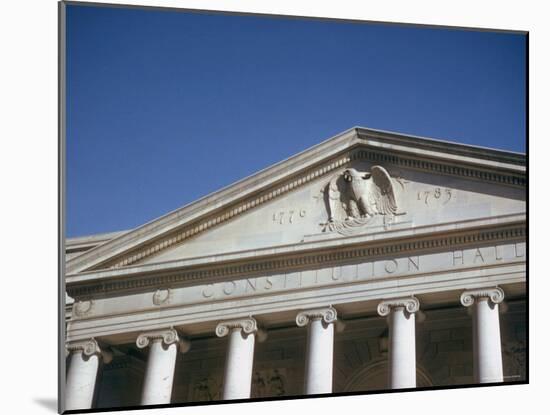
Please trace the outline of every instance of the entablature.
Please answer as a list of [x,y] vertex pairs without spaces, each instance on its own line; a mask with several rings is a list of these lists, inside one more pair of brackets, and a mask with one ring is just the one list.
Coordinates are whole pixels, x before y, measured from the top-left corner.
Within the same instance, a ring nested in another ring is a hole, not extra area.
[[81,299],[147,291],[160,287],[173,287],[209,283],[242,277],[247,277],[320,268],[331,265],[342,265],[372,261],[378,259],[404,257],[444,251],[491,246],[502,243],[512,243],[526,241],[526,216],[521,214],[420,227],[387,230],[376,233],[372,233],[342,237],[323,237],[307,242],[279,247],[246,251],[153,264],[78,273],[66,276],[67,291],[72,298]]

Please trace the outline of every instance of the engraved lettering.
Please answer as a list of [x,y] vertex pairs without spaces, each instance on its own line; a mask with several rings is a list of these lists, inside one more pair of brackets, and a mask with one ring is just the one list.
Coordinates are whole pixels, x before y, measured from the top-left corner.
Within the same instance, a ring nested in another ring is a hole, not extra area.
[[[428,205],[433,203],[437,203],[446,204],[451,200],[452,194],[452,189],[444,189],[437,187],[432,190],[418,191],[417,196],[417,200],[422,200],[423,198],[425,204]],[[447,198],[442,202],[436,202],[440,199],[442,200],[443,194],[447,194]]]
[[284,286],[285,288],[290,285],[292,288],[292,283],[290,279],[290,278],[295,277],[296,281],[295,287],[299,287],[301,286],[300,275],[299,273],[287,273],[289,274],[285,274],[285,281]]
[[500,247],[496,246],[495,247],[495,258],[498,262],[499,261],[503,259],[500,255],[499,249],[498,248]]
[[417,257],[408,257],[408,271],[412,271],[414,267],[418,272],[419,268],[419,256],[415,256]]
[[386,261],[384,268],[386,272],[390,274],[394,273],[397,269],[398,268],[398,264],[396,260],[395,259],[391,259],[391,260]]
[[233,281],[229,281],[224,284],[223,291],[226,295],[230,295],[235,291],[236,287],[236,283]]
[[339,267],[334,267],[332,270],[332,280],[334,280],[335,281],[340,279],[341,277],[341,268]]
[[273,283],[272,282],[271,277],[266,277],[266,279],[264,287],[265,290],[269,290],[273,287]]
[[273,213],[272,220],[273,218],[273,222],[282,225],[295,223],[298,217],[304,218],[306,214],[306,210],[304,209],[297,210],[293,209],[294,210],[282,211]]
[[481,262],[485,262],[482,254],[479,248],[478,249],[477,247],[476,252],[474,259],[474,263],[476,263],[477,259],[480,258],[481,260]]
[[520,249],[519,244],[516,243],[515,246],[515,256],[516,258],[520,258],[525,256],[525,251]]
[[443,203],[445,204],[449,202],[452,196],[452,192],[451,189],[446,189],[446,193],[448,196],[447,200]]
[[202,291],[202,294],[204,298],[209,298],[213,296],[214,295],[213,284],[209,284],[205,286]]
[[463,252],[462,250],[460,251],[454,251],[453,254],[453,266],[457,265],[457,260],[460,260],[460,265],[463,265],[464,263]]
[[257,280],[255,279],[247,279],[246,282],[245,288],[245,292],[249,292],[249,288],[253,291],[255,292],[257,288]]

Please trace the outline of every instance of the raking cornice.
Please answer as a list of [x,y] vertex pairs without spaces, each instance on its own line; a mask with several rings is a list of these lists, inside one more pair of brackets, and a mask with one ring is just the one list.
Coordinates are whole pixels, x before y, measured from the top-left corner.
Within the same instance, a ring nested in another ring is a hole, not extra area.
[[313,181],[326,176],[356,160],[365,160],[410,169],[431,172],[517,187],[526,186],[525,167],[525,157],[519,154],[413,137],[409,137],[393,133],[358,128],[354,128],[247,178],[111,240],[67,261],[67,274],[97,269],[125,267],[165,250],[218,225]]

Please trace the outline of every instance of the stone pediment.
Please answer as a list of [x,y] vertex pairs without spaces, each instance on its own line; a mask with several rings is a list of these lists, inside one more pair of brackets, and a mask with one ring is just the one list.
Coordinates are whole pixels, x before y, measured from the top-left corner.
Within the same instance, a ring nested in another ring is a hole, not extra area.
[[140,227],[115,237],[67,261],[67,273],[73,274],[85,271],[155,263],[253,250],[263,248],[293,245],[311,241],[380,232],[391,229],[410,228],[524,213],[526,192],[525,155],[359,128],[354,128],[258,173]]

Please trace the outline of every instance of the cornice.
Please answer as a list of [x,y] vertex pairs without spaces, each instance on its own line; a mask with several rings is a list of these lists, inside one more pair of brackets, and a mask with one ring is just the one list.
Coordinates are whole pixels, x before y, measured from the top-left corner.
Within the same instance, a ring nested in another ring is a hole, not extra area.
[[443,155],[462,157],[464,161],[470,160],[471,161],[478,160],[478,164],[486,164],[516,166],[520,168],[525,168],[526,158],[524,153],[513,152],[472,145],[467,145],[462,143],[399,133],[362,127],[356,127],[357,135],[360,140],[371,142],[374,140],[379,141],[380,144],[406,148],[411,146],[416,151],[425,154],[438,154],[439,158],[446,157]]
[[[68,261],[66,265],[68,273],[78,272],[100,266],[110,267],[124,261],[126,257],[120,258],[121,253],[125,255],[127,251],[136,248],[142,251],[143,243],[147,243],[147,256],[158,252],[157,243],[168,241],[164,247],[180,242],[184,239],[229,219],[246,210],[264,203],[302,184],[303,178],[296,179],[301,183],[292,184],[290,178],[300,172],[320,164],[317,175],[310,180],[338,167],[329,158],[352,149],[357,142],[355,129],[350,129],[289,158],[193,202],[137,228]],[[183,231],[183,236],[176,236],[175,241],[172,237],[158,241],[158,237],[163,237],[175,230],[180,230],[183,225],[192,227]],[[204,218],[222,210],[223,213],[215,218],[197,223],[198,218]],[[139,260],[141,256],[133,258],[136,253],[131,251],[132,262]],[[151,247],[148,240],[155,240],[155,246]],[[249,198],[255,201],[250,200],[250,206],[243,202]],[[270,191],[265,189],[275,187]]]
[[[428,154],[419,153],[417,149],[407,154],[407,147],[395,148],[385,148],[372,140],[362,144],[350,130],[334,141],[328,149],[341,152],[321,161],[315,158],[321,151],[315,147],[218,192],[101,245],[67,262],[67,273],[79,272],[88,269],[116,268],[129,266],[163,251],[216,226],[226,222],[248,211],[282,196],[304,185],[327,175],[355,160],[364,160],[403,168],[459,177],[491,183],[519,187],[524,187],[526,183],[524,166],[496,162],[487,166],[485,160],[474,160],[477,164],[463,164],[472,158],[455,156],[439,159],[436,152],[432,151]],[[266,172],[272,171],[278,181],[266,180]],[[288,164],[286,178],[281,178],[280,167]],[[455,144],[456,147],[467,148],[461,151],[471,156],[472,148]],[[511,153],[508,157],[519,163],[520,155]],[[492,150],[485,150],[494,153],[509,154]],[[305,156],[311,151],[312,154],[309,158]],[[236,200],[237,195],[243,196]]]
[[[67,280],[67,291],[72,297],[83,300],[93,297],[94,295],[118,292],[143,291],[165,287],[174,287],[197,281],[207,282],[227,278],[259,275],[283,270],[289,272],[326,265],[347,263],[365,258],[374,259],[390,255],[394,256],[429,251],[434,252],[482,244],[488,244],[504,241],[517,241],[526,239],[526,225],[524,221],[509,223],[497,223],[490,226],[472,226],[461,229],[455,225],[451,228],[439,227],[438,231],[424,234],[419,229],[415,229],[406,236],[399,234],[397,238],[372,239],[336,245],[322,245],[315,249],[298,249],[291,247],[285,250],[273,251],[269,254],[261,255],[254,253],[247,257],[215,261],[206,261],[202,263],[195,261],[187,262],[187,266],[178,267],[162,270],[156,265],[134,270],[114,270],[69,276]],[[350,241],[357,241],[357,238],[350,238]]]

